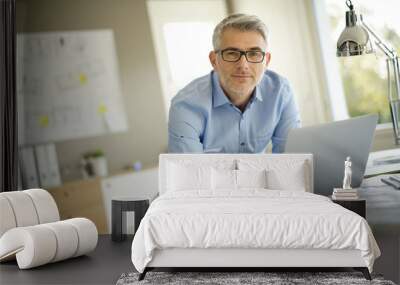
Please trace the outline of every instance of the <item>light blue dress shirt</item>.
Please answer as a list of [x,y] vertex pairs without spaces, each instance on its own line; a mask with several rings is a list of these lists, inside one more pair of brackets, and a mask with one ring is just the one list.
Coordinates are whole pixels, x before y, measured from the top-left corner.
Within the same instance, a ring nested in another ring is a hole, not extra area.
[[224,93],[220,85],[217,73],[213,71],[209,74],[193,81],[185,87],[172,99],[169,114],[168,130],[169,134],[168,150],[171,153],[263,153],[271,140],[273,153],[283,152],[289,129],[299,127],[300,123],[299,113],[295,103],[293,93],[287,80],[273,71],[267,70],[263,75],[261,82],[257,85],[249,102],[243,112],[231,103],[229,99]]

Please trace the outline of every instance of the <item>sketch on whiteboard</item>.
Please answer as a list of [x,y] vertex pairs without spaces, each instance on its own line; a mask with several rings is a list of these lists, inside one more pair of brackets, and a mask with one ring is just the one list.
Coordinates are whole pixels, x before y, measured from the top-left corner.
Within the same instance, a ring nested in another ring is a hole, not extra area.
[[21,125],[25,131],[20,134],[22,144],[32,144],[101,135],[111,132],[122,132],[128,129],[127,121],[120,89],[118,66],[113,33],[111,30],[97,30],[93,31],[55,32],[18,34],[16,43],[21,47],[17,54],[18,76],[23,78],[18,81],[18,95],[22,102],[23,113]]

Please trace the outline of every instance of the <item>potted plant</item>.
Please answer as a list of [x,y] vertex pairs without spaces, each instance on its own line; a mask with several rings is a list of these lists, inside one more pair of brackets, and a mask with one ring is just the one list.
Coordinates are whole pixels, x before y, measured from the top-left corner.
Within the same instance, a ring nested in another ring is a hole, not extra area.
[[84,155],[84,158],[87,164],[86,169],[91,171],[87,171],[89,175],[90,176],[94,175],[95,176],[103,176],[103,177],[108,175],[107,161],[105,155],[103,151],[99,149],[97,149],[97,150],[89,152]]

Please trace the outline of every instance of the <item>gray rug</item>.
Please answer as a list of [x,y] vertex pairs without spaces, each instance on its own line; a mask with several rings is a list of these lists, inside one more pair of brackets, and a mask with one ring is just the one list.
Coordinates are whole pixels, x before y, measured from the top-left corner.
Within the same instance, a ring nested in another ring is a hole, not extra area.
[[155,284],[159,285],[168,284],[176,285],[197,284],[229,285],[236,284],[240,285],[253,284],[283,285],[302,284],[347,285],[369,284],[390,285],[396,285],[392,281],[384,280],[382,276],[378,275],[372,275],[373,281],[366,280],[361,272],[148,272],[144,280],[138,281],[138,273],[132,273],[122,274],[116,284],[119,285],[131,285],[138,284],[142,285],[149,284]]

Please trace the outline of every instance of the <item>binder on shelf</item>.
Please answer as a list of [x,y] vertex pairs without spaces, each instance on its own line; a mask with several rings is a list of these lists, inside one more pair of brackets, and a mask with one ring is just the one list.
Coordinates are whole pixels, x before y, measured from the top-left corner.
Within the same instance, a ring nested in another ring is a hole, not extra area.
[[22,187],[26,189],[39,187],[39,181],[38,174],[35,161],[35,157],[33,147],[25,147],[21,148],[19,153],[20,165]]
[[58,163],[54,144],[44,144],[35,146],[35,154],[36,156],[40,183],[41,187],[51,187],[60,186],[61,182],[58,166]]
[[46,187],[50,184],[49,181],[49,171],[47,167],[47,161],[46,150],[45,145],[38,145],[36,146],[35,147],[35,153],[37,161],[38,170],[40,185],[42,187]]
[[59,169],[57,156],[55,146],[54,144],[47,144],[46,148],[47,148],[48,161],[48,165],[50,178],[50,186],[53,187],[61,185],[61,181]]

